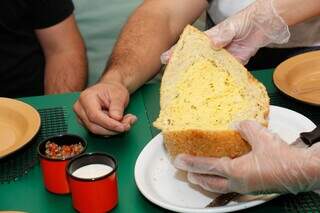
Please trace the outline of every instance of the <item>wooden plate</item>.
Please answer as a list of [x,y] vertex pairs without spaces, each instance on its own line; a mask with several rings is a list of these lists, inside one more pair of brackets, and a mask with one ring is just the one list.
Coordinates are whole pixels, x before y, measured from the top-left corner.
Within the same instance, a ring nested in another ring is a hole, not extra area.
[[298,55],[288,59],[280,64],[275,70],[273,76],[273,80],[277,88],[286,94],[296,99],[304,102],[309,104],[316,105],[320,106],[320,51],[313,51],[299,55]]
[[40,116],[38,112],[34,108],[27,104],[13,99],[5,98],[0,98],[0,159],[6,156],[15,152],[23,147],[32,140],[39,130],[40,126]]
[[0,211],[0,213],[25,213],[27,212],[17,211]]

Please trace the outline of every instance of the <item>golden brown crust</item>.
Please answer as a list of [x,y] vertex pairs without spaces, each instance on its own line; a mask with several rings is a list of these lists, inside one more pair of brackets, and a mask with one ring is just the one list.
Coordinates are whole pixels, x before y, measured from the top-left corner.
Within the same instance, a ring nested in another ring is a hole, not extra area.
[[226,156],[232,158],[238,157],[249,152],[251,150],[251,146],[247,142],[243,140],[238,132],[234,131],[213,131],[215,132],[196,130],[185,130],[183,131],[177,131],[163,132],[165,146],[170,155],[174,158],[177,155],[182,153],[187,154],[198,156],[209,157],[222,157]]
[[260,124],[264,125],[262,126],[268,127],[268,119],[270,108],[270,99],[267,92],[265,87],[248,71],[247,70],[248,79],[250,83],[258,85],[262,85],[259,87],[261,90],[265,90],[260,94],[265,94],[265,99],[261,99],[265,101],[264,103],[259,103],[262,104],[263,109],[264,113],[264,116],[265,122]]

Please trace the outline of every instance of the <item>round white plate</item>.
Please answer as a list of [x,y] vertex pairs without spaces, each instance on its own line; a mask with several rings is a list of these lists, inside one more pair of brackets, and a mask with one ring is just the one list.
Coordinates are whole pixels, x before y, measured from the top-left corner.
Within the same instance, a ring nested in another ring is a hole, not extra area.
[[[162,134],[160,133],[149,142],[144,148],[137,159],[135,167],[135,181],[141,193],[149,200],[155,204],[169,210],[179,212],[205,213],[212,212],[229,212],[249,208],[266,202],[268,200],[257,200],[239,203],[235,202],[231,202],[227,206],[210,208],[203,208],[213,200],[216,194],[205,191],[198,187],[188,183],[183,174],[173,167],[167,155],[164,147]],[[274,132],[279,134],[282,139],[288,142],[293,142],[298,137],[300,132],[312,131],[316,127],[313,122],[304,116],[294,111],[280,107],[274,106],[270,106],[269,123],[269,128]]]

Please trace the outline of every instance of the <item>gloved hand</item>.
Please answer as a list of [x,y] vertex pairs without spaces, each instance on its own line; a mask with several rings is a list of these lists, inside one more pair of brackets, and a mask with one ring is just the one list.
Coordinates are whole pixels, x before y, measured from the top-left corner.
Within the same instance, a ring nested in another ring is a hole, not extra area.
[[270,132],[270,131],[254,121],[241,121],[236,127],[244,139],[252,146],[252,150],[245,155],[234,159],[226,158],[212,158],[198,157],[182,154],[177,156],[174,162],[175,167],[188,172],[188,180],[192,183],[200,186],[209,191],[221,193],[236,192],[244,194],[271,193],[288,193],[286,192],[296,193],[320,188],[320,143],[315,144],[309,148],[301,148],[290,146],[285,142],[281,140],[279,136]]
[[114,82],[106,82],[102,83],[98,83],[93,86],[88,88],[82,92],[79,99],[74,105],[74,110],[78,117],[79,122],[89,129],[92,133],[107,136],[115,135],[129,130],[132,124],[137,120],[136,116],[130,114],[124,115],[123,112],[129,101],[129,93],[126,87],[120,83]]
[[[211,29],[206,31],[206,33],[212,41],[213,47],[219,49],[224,47],[243,64],[246,64],[252,56],[256,53],[259,48],[266,46],[271,43],[275,43],[279,44],[286,43],[290,37],[290,33],[287,25],[284,21],[278,14],[276,8],[273,4],[273,0],[258,0],[238,13],[228,18]],[[161,59],[162,63],[167,63],[167,62],[171,55],[172,49],[162,54]]]

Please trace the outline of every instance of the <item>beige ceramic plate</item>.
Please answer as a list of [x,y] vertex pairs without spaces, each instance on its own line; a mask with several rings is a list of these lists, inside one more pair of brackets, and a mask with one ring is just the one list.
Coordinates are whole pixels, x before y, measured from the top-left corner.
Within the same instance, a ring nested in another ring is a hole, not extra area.
[[0,159],[18,150],[27,144],[36,135],[39,130],[40,126],[40,116],[38,112],[34,108],[29,105],[17,100],[6,98],[0,98]]
[[311,104],[320,106],[320,51],[314,51],[295,56],[283,62],[276,68],[273,76],[273,80],[278,89],[290,96],[298,100]]
[[27,212],[17,211],[0,211],[0,213],[25,213]]

